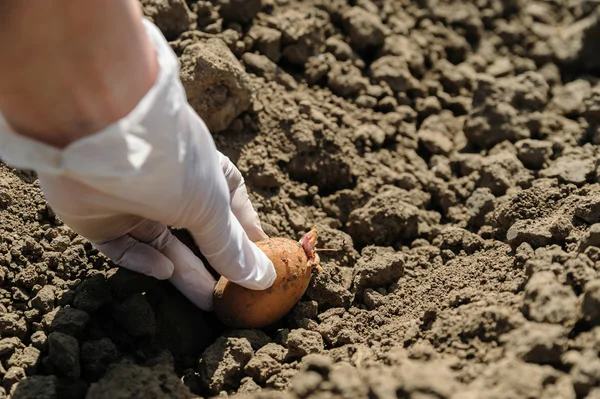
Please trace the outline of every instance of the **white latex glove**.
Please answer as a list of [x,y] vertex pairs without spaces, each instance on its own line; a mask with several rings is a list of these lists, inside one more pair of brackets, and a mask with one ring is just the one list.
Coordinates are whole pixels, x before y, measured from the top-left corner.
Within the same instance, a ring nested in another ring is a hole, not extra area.
[[203,254],[217,272],[231,281],[250,289],[262,290],[272,286],[276,276],[273,264],[252,241],[266,237],[250,202],[240,173],[226,157],[219,153],[205,124],[189,105],[179,78],[179,68],[176,56],[157,27],[144,19],[148,34],[156,50],[161,71],[154,85],[130,114],[100,132],[80,139],[61,150],[16,134],[0,116],[0,150],[6,162],[17,167],[36,171],[48,202],[58,216],[75,231],[86,238],[116,263],[124,267],[161,279],[168,279],[195,304],[206,311],[212,309],[212,292],[215,282],[200,260],[182,243],[169,233],[165,226],[187,229]]

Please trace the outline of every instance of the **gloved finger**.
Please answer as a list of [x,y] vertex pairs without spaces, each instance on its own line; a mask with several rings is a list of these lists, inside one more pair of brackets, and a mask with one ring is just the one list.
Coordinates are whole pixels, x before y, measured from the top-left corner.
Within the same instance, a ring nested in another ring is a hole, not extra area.
[[100,243],[92,243],[92,245],[110,259],[116,264],[127,269],[162,280],[170,278],[173,273],[174,267],[173,263],[164,255],[159,251],[151,246],[137,240],[127,233],[115,239]]
[[178,211],[178,217],[172,225],[187,228],[199,249],[215,271],[232,282],[252,290],[263,290],[269,288],[277,278],[274,264],[252,241],[231,209],[231,196],[222,161],[224,157],[219,154],[205,124],[191,106],[187,105],[185,118],[182,117],[186,124],[187,131],[194,132],[194,140],[189,149],[192,159],[197,160],[190,169],[194,174],[194,180],[189,182],[186,191],[190,193],[185,206]]
[[149,245],[155,249],[161,251],[169,242],[175,238],[164,224],[153,220],[145,219],[129,232],[132,237],[141,242]]
[[167,258],[171,261],[174,267],[169,280],[177,289],[193,303],[204,311],[212,311],[213,301],[213,293],[216,281],[199,258],[184,244],[175,237],[171,233],[164,224],[150,220],[145,220],[129,233],[134,238],[150,246],[159,251]]
[[200,259],[184,244],[176,238],[163,248],[163,254],[171,260],[175,267],[172,275],[169,280],[182,294],[198,307],[205,311],[213,311],[213,294],[216,281]]
[[232,163],[230,159],[220,152],[218,152],[220,163],[224,173],[230,193],[231,201],[231,210],[242,226],[249,238],[255,242],[269,237],[263,231],[259,217],[249,198],[245,182],[241,173],[237,167]]
[[263,231],[259,217],[250,200],[246,187],[243,183],[231,193],[231,209],[250,239],[255,242],[268,238],[267,234]]

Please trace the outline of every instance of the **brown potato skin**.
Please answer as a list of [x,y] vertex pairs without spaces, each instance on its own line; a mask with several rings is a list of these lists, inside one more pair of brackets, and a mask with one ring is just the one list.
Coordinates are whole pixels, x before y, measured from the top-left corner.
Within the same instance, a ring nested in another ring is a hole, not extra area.
[[270,238],[255,243],[269,258],[273,262],[277,275],[275,282],[270,288],[260,291],[247,289],[229,281],[224,277],[220,278],[214,290],[214,309],[217,316],[224,324],[236,328],[263,328],[276,322],[285,316],[302,297],[309,285],[312,273],[312,267],[308,263],[308,258],[300,243],[286,238]]

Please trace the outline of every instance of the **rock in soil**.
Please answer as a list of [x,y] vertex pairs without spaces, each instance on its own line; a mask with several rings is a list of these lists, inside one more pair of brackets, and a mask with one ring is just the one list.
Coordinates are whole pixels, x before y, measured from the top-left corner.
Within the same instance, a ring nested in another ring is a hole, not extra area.
[[286,344],[288,351],[288,357],[302,357],[307,355],[321,352],[324,348],[323,340],[321,336],[318,332],[305,330],[305,329],[300,328],[290,332],[288,336]]
[[119,358],[119,350],[109,338],[105,338],[95,341],[87,341],[82,344],[81,349],[80,358],[83,372],[89,380],[95,381],[102,377],[110,365],[116,362]]
[[94,312],[106,305],[110,304],[112,301],[112,296],[110,288],[105,279],[104,275],[98,274],[84,281],[76,288],[74,300],[74,307],[85,311],[89,313]]
[[141,2],[144,8],[144,14],[152,20],[169,40],[174,40],[182,33],[194,28],[197,18],[196,14],[192,13],[185,0],[142,0]]
[[156,322],[154,312],[144,295],[138,294],[134,294],[121,303],[116,305],[114,311],[114,318],[129,334],[135,337],[145,336],[154,334],[156,330]]
[[541,364],[559,365],[561,362],[561,357],[567,346],[567,338],[566,329],[560,325],[544,323],[527,323],[514,330],[502,338],[507,341],[506,346],[507,351],[526,362]]
[[69,307],[61,307],[44,316],[45,322],[49,327],[50,331],[63,333],[74,336],[78,336],[82,334],[90,319],[89,315],[87,312]]
[[21,398],[26,399],[30,398],[51,399],[57,399],[61,396],[58,395],[57,379],[54,375],[48,376],[40,376],[36,375],[24,379],[13,387],[11,390],[11,398]]
[[229,338],[219,337],[217,341],[204,351],[201,357],[200,366],[200,372],[203,384],[214,396],[224,389],[234,389],[238,387],[246,366],[254,354],[251,344],[246,338]]
[[172,366],[167,364],[160,364],[150,367],[146,367],[133,364],[127,361],[123,361],[110,368],[104,377],[96,383],[92,383],[86,396],[87,399],[106,399],[135,397],[142,398],[158,398],[187,399],[193,397],[191,393],[186,386],[182,384],[177,376],[173,371]]
[[53,332],[48,336],[49,352],[47,359],[47,364],[51,369],[55,370],[57,374],[73,379],[79,378],[81,372],[80,359],[80,350],[78,341],[74,337],[58,332]]
[[539,322],[560,323],[567,325],[572,325],[576,317],[577,307],[576,309],[577,297],[571,288],[560,283],[552,271],[541,271],[533,274],[525,287],[525,294],[523,311],[531,320]]
[[211,132],[217,132],[225,130],[238,115],[247,110],[250,105],[250,80],[238,59],[237,60],[225,43],[220,38],[208,39],[205,43],[198,43],[186,47],[181,58],[181,78],[190,104],[202,118]]

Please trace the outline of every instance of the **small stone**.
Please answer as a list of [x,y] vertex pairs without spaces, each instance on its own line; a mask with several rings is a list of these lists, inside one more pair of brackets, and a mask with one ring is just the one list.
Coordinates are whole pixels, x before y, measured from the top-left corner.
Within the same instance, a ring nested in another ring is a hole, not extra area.
[[600,121],[600,87],[595,87],[588,93],[587,93],[583,100],[583,105],[584,109],[583,116],[585,116],[587,120],[593,123]]
[[337,60],[342,61],[346,61],[351,59],[353,55],[353,51],[350,45],[340,39],[336,37],[329,37],[325,43],[327,51],[331,53],[335,56]]
[[360,7],[354,6],[347,10],[342,17],[345,30],[354,46],[359,49],[371,46],[379,46],[383,44],[386,36],[387,30],[379,17],[375,14],[373,14]]
[[309,301],[301,301],[296,304],[292,311],[290,315],[291,315],[292,319],[304,319],[302,318],[314,319],[317,317],[318,311],[318,303],[313,300]]
[[[334,386],[336,391],[340,392],[342,397],[349,397],[354,396],[358,398],[364,398],[368,397],[372,390],[361,380],[361,376],[356,367],[344,362],[340,362],[333,367],[329,375],[329,381]],[[418,382],[414,385],[420,385]],[[413,395],[408,396],[410,397],[418,395]],[[410,383],[405,385],[410,386]],[[433,391],[435,392],[435,387]]]
[[600,325],[600,278],[589,282],[585,285],[579,312],[581,319],[593,326]]
[[560,325],[544,323],[526,323],[501,338],[507,342],[507,351],[525,361],[540,364],[560,364],[562,354],[566,350],[567,340],[567,334],[565,328]]
[[48,376],[36,375],[32,375],[22,380],[11,389],[11,397],[16,398],[21,398],[25,399],[29,398],[42,399],[72,399],[68,396],[62,396],[58,394],[58,379],[53,375]]
[[183,384],[178,376],[173,369],[173,365],[163,360],[152,366],[142,366],[134,364],[130,361],[125,360],[109,368],[106,374],[97,382],[91,384],[85,398],[90,399],[144,398],[185,399],[191,399],[196,396],[192,394],[187,386]]
[[[394,92],[403,93],[418,87],[419,83],[413,76],[410,71],[408,63],[403,57],[397,56],[384,56],[374,61],[370,66],[369,71],[372,78],[377,82],[383,82],[389,86]],[[435,108],[435,100],[432,98],[424,102],[421,101],[422,112],[431,105]],[[437,105],[440,105],[438,100]]]
[[81,370],[79,356],[80,354],[78,341],[74,337],[58,332],[53,332],[48,336],[49,350],[48,361],[52,364],[56,371],[62,375],[72,379],[79,379]]
[[539,247],[547,245],[552,242],[553,234],[550,230],[549,226],[537,220],[530,220],[518,220],[511,226],[507,232],[506,237],[508,241],[511,245],[519,245],[524,242],[526,242],[535,247]]
[[372,109],[377,105],[377,99],[373,97],[366,95],[361,95],[356,98],[355,103],[358,107]]
[[585,350],[570,370],[570,374],[573,386],[577,394],[577,397],[585,397],[593,387],[597,387],[600,383],[600,359],[597,354],[597,350]]
[[247,340],[250,344],[253,350],[257,350],[268,344],[271,340],[269,336],[263,331],[258,329],[232,329],[223,333],[222,336],[228,338],[242,338]]
[[6,363],[10,367],[19,367],[24,369],[27,374],[35,373],[40,360],[40,350],[34,347],[30,346],[20,350],[16,350]]
[[250,79],[241,64],[222,39],[213,38],[201,43],[195,43],[186,47],[181,57],[181,80],[188,97],[188,102],[202,118],[212,133],[225,131],[234,119],[249,108],[251,91]]
[[269,377],[280,372],[281,368],[281,364],[270,356],[265,354],[257,354],[251,358],[244,368],[245,373],[250,376],[256,381],[261,384],[265,383]]
[[244,377],[240,382],[240,386],[238,390],[237,391],[237,395],[242,395],[254,393],[261,391],[262,388],[254,381],[252,377]]
[[33,323],[38,321],[39,320],[42,313],[39,309],[30,309],[24,312],[24,314],[25,318],[28,323]]
[[421,98],[417,99],[415,108],[421,117],[425,118],[433,114],[437,113],[442,109],[441,104],[438,98],[434,96],[427,96],[429,97]]
[[534,273],[530,278],[525,287],[524,305],[523,309],[526,316],[533,321],[565,325],[570,326],[575,322],[577,305],[577,297],[571,288],[560,283],[552,271],[540,271]]
[[47,336],[44,331],[40,330],[35,332],[31,335],[31,344],[42,352],[46,351],[48,346],[47,341]]
[[274,81],[289,89],[293,89],[297,88],[297,84],[293,77],[287,73],[267,57],[259,54],[246,53],[241,57],[244,63],[250,72],[254,73],[258,76],[264,77],[267,81]]
[[563,183],[571,183],[579,186],[587,182],[588,177],[595,169],[595,162],[591,159],[583,159],[574,155],[565,155],[552,162],[548,168],[541,171],[540,174],[541,177],[558,177]]
[[281,345],[271,342],[262,347],[256,351],[256,355],[261,355],[263,354],[268,355],[274,359],[279,362],[283,362],[286,357],[287,353],[287,349]]
[[363,301],[369,309],[375,309],[385,304],[385,296],[374,290],[370,288],[366,288],[363,293]]
[[51,285],[45,285],[35,296],[31,301],[31,305],[44,313],[47,313],[53,309],[55,305],[55,287]]
[[581,219],[590,224],[600,223],[600,197],[592,196],[580,201],[575,207],[575,216]]
[[400,240],[411,240],[417,238],[420,216],[424,214],[418,207],[406,201],[405,192],[400,189],[395,190],[389,190],[379,193],[369,200],[365,205],[350,212],[348,223],[348,232],[356,245],[362,246],[371,245],[377,245],[384,246],[397,244]]
[[16,302],[27,302],[30,298],[28,294],[22,288],[18,287],[11,287],[12,295],[13,300]]
[[390,96],[386,96],[381,99],[378,103],[376,109],[382,112],[393,112],[398,106],[398,102],[395,97]]
[[0,336],[6,337],[9,336],[16,336],[20,337],[24,335],[27,331],[27,324],[25,319],[21,318],[17,315],[13,313],[4,313],[0,315]]
[[244,368],[253,356],[253,350],[249,341],[244,338],[230,338],[220,337],[209,347],[201,354],[200,373],[203,383],[210,391],[214,396],[223,390],[228,389],[236,389],[242,377]]
[[404,257],[399,253],[395,252],[389,248],[381,247],[368,247],[362,250],[362,255],[355,267],[353,282],[353,288],[355,292],[359,292],[365,288],[370,287],[383,287],[391,284],[397,281],[404,273]]
[[134,294],[121,303],[116,305],[114,311],[114,318],[122,327],[126,329],[128,333],[135,337],[145,336],[154,334],[156,330],[156,321],[153,309],[147,301],[145,296],[141,294]]
[[301,370],[304,372],[312,371],[316,372],[326,379],[328,377],[333,365],[333,360],[328,356],[320,354],[311,354],[306,356],[302,359],[302,363]]
[[503,149],[500,144],[498,152],[491,154],[483,160],[480,171],[479,186],[490,188],[491,192],[496,196],[502,196],[512,187],[516,186],[520,182],[531,180],[531,172],[525,168],[516,155],[508,149]]
[[272,61],[276,63],[281,59],[281,40],[282,36],[281,32],[275,29],[257,25],[253,25],[248,34],[254,41],[254,45],[258,50],[261,53]]
[[290,386],[291,391],[295,393],[298,397],[303,398],[307,397],[316,390],[323,381],[323,377],[318,373],[314,371],[306,371],[297,374],[292,380]]
[[67,250],[68,248],[71,244],[71,239],[67,236],[61,235],[63,236],[58,236],[53,239],[50,244],[51,248],[55,251],[61,253]]
[[7,370],[7,373],[3,376],[2,385],[8,392],[13,385],[26,378],[26,374],[24,369],[20,367],[12,367]]
[[321,307],[325,308],[332,307],[349,307],[352,300],[352,295],[348,289],[350,288],[350,280],[346,281],[340,273],[344,269],[339,267],[334,264],[326,264],[322,263],[323,271],[315,275],[311,280],[308,288],[306,292],[306,297],[319,303]]
[[591,246],[600,247],[600,223],[594,223],[590,228],[587,236],[583,244],[584,248],[585,247]]
[[84,374],[88,379],[97,380],[105,374],[109,366],[118,360],[119,352],[114,343],[108,338],[103,338],[96,341],[85,341],[81,347],[81,364]]
[[261,0],[219,0],[219,14],[227,21],[246,23],[251,22],[262,7]]
[[96,274],[90,278],[86,279],[76,288],[74,301],[73,303],[74,307],[89,312],[94,312],[106,305],[110,304],[112,301],[112,296],[110,288],[105,279],[104,275],[100,274]]
[[485,216],[494,210],[495,206],[495,198],[490,189],[486,187],[477,188],[466,201],[466,206],[470,216],[470,223],[471,223],[477,226],[482,226],[485,222]]
[[361,70],[349,63],[333,62],[327,74],[328,86],[334,94],[343,97],[355,95],[366,88],[368,84],[368,80],[362,74]]
[[589,81],[582,79],[578,79],[564,85],[564,86],[557,85],[553,90],[552,100],[550,104],[550,107],[563,115],[570,116],[579,115],[585,110],[584,103],[584,98],[590,94],[591,90],[591,85]]
[[185,0],[141,0],[144,10],[145,15],[151,18],[168,40],[174,40],[182,33],[194,28],[197,18],[195,14],[190,10]]
[[305,77],[307,84],[311,86],[316,84],[322,81],[326,77],[330,70],[330,66],[327,60],[329,54],[326,54],[322,56],[310,56],[305,65]]
[[500,77],[508,75],[514,70],[514,67],[509,59],[505,57],[499,57],[487,68],[487,73],[495,77]]
[[552,154],[552,144],[550,141],[527,139],[518,141],[515,145],[517,151],[517,155],[519,159],[525,167],[536,170],[542,168]]
[[56,308],[53,312],[44,315],[44,323],[50,327],[50,331],[63,333],[74,336],[78,336],[83,332],[89,321],[90,317],[87,312],[77,309],[69,307]]
[[24,346],[23,345],[19,338],[15,337],[8,337],[6,338],[0,339],[0,356],[6,356],[11,355],[17,348],[21,348]]
[[447,137],[441,132],[437,131],[430,130],[424,129],[426,130],[420,130],[418,134],[420,144],[430,153],[434,155],[448,155],[452,151],[454,147],[454,143]]
[[2,188],[0,188],[0,209],[5,209],[9,207],[12,203],[12,199],[9,193],[6,189]]
[[152,291],[159,283],[159,280],[153,277],[134,272],[124,268],[119,267],[110,270],[107,274],[107,281],[113,295],[117,298],[124,299],[135,293],[140,293]]
[[322,336],[316,332],[303,329],[294,329],[289,334],[287,340],[288,355],[291,357],[302,357],[310,354],[322,352],[324,348],[324,344]]
[[376,125],[372,124],[364,124],[357,128],[354,134],[354,139],[358,141],[363,141],[370,147],[374,148],[378,148],[382,146],[384,142],[386,137],[385,132],[381,128]]
[[271,26],[282,32],[282,42],[283,46],[282,56],[287,62],[299,67],[303,67],[311,56],[322,56],[321,50],[329,24],[329,16],[326,11],[315,7],[291,7],[278,13],[269,20]]
[[56,292],[56,298],[58,307],[59,306],[65,307],[70,306],[74,303],[73,302],[75,294],[75,290],[67,289],[68,290],[63,290]]

